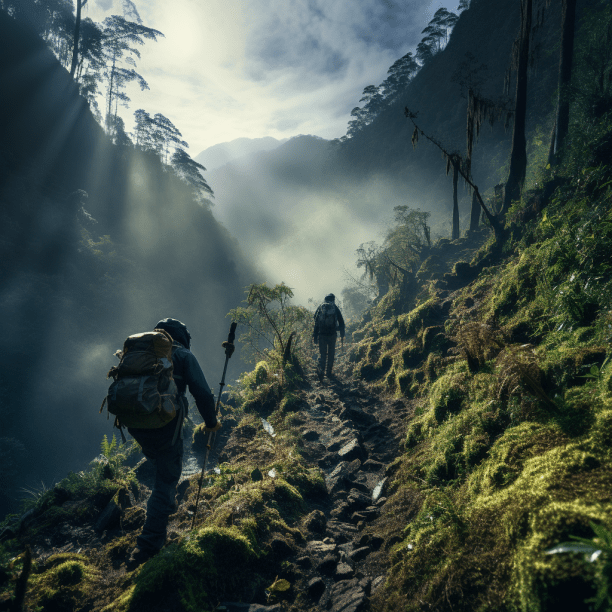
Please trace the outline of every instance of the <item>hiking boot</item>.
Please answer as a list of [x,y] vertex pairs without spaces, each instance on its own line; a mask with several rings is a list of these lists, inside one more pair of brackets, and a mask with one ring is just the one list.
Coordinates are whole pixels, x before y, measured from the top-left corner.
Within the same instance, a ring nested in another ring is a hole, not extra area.
[[133,549],[133,550],[126,564],[128,571],[132,571],[147,561],[155,555],[159,551],[153,550],[142,550],[137,547]]
[[320,368],[317,368],[316,372],[317,374],[317,376],[320,382],[323,382],[324,373],[323,372]]

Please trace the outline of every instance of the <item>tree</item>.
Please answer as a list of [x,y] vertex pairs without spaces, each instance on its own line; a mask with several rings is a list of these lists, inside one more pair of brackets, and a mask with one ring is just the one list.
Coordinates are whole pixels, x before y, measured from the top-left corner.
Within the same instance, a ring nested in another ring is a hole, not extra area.
[[513,66],[516,70],[516,81],[514,119],[512,135],[509,173],[505,188],[502,209],[502,213],[507,212],[513,200],[519,200],[526,174],[527,159],[525,130],[526,126],[527,104],[527,87],[532,16],[533,0],[521,0],[521,29],[515,47]]
[[78,63],[78,55],[79,41],[81,21],[81,14],[82,8],[87,2],[87,0],[76,0],[76,6],[77,6],[75,23],[73,48],[72,61],[70,73],[71,77],[74,78],[76,70]]
[[170,147],[183,147],[188,148],[187,142],[181,140],[182,135],[170,120],[160,113],[157,113],[151,122],[152,123],[153,139],[156,145],[155,147],[163,162],[168,163],[170,156]]
[[379,247],[374,241],[360,245],[357,251],[358,258],[357,263],[357,268],[364,268],[363,278],[375,279],[378,289],[378,295],[375,301],[380,300],[388,291],[390,286],[400,285],[400,300],[402,304],[406,304],[414,297],[415,277],[422,263],[429,255],[431,248],[431,238],[428,220],[430,213],[412,209],[406,206],[398,206],[394,208],[395,214],[394,224],[387,232],[383,245]]
[[434,55],[434,46],[435,42],[433,38],[429,37],[425,37],[417,46],[416,51],[416,57],[422,66],[429,61]]
[[570,88],[574,48],[574,41],[576,6],[576,0],[563,0],[562,8],[561,48],[559,69],[557,111],[554,134],[553,159],[548,161],[554,162],[561,148],[569,129],[570,103]]
[[460,0],[459,3],[459,5],[457,9],[459,11],[461,11],[469,9],[471,0]]
[[473,181],[471,177],[469,158],[466,160],[460,154],[448,152],[440,142],[431,136],[425,134],[421,128],[416,124],[417,114],[412,112],[406,106],[405,111],[405,116],[412,122],[414,129],[412,136],[412,142],[413,148],[416,148],[420,136],[423,136],[441,151],[443,156],[447,163],[447,174],[449,170],[449,164],[454,157],[458,173],[462,177],[464,181],[473,191],[484,214],[494,230],[496,239],[496,245],[501,245],[505,236],[503,217],[501,219],[489,211],[483,200],[478,188]]
[[177,148],[171,158],[171,163],[177,174],[195,190],[197,200],[204,200],[205,194],[209,196],[214,197],[213,191],[208,184],[200,172],[205,171],[205,167],[194,160],[182,148]]
[[246,358],[255,361],[259,359],[268,359],[272,351],[285,363],[289,357],[287,348],[295,334],[303,325],[311,315],[307,309],[299,306],[290,305],[290,301],[293,296],[293,290],[283,283],[278,284],[271,288],[265,283],[249,285],[247,292],[246,306],[237,308],[230,311],[229,316],[240,325],[245,326],[246,330],[240,337],[240,341],[245,350]]
[[[143,45],[146,39],[157,41],[157,36],[164,36],[159,31],[142,25],[135,21],[128,21],[123,17],[114,15],[105,19],[103,33],[105,62],[104,77],[108,84],[107,93],[107,108],[106,117],[107,129],[110,130],[110,117],[113,113],[113,103],[115,103],[115,116],[119,101],[126,106],[130,99],[123,91],[127,83],[135,81],[139,84],[142,90],[150,88],[144,78],[135,71],[136,64],[135,57],[140,59],[140,53],[135,45]],[[119,65],[123,62],[133,67],[127,68]]]

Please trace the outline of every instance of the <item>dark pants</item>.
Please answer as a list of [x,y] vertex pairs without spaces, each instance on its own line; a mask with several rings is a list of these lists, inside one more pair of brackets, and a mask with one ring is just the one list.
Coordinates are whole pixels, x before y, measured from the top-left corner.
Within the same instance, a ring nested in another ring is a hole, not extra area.
[[176,511],[176,488],[182,472],[183,442],[180,434],[173,446],[172,440],[176,427],[176,418],[164,427],[151,430],[131,429],[130,433],[141,446],[144,454],[154,465],[156,470],[155,481],[152,492],[147,504],[146,520],[141,533],[137,539],[137,547],[142,550],[156,551],[162,548],[166,540],[166,532],[169,515]]
[[324,371],[329,376],[332,372],[335,352],[336,338],[336,334],[332,335],[319,335],[319,347],[320,355],[318,365],[321,375]]

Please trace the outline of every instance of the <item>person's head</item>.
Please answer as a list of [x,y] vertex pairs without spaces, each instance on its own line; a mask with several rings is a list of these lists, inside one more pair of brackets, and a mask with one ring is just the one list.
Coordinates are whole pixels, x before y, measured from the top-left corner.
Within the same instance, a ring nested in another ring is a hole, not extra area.
[[335,300],[335,295],[332,293],[329,294],[324,297],[325,301],[325,302],[329,302],[333,303]]
[[154,329],[162,329],[170,334],[173,339],[181,344],[188,349],[190,348],[190,344],[191,336],[185,324],[176,319],[170,318],[165,318],[158,322]]

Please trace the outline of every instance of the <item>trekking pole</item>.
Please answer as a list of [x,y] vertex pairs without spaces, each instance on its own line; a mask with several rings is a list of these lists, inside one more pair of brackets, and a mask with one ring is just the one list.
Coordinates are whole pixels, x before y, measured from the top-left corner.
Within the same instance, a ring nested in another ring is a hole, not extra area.
[[[237,322],[232,322],[231,325],[227,341],[222,344],[225,348],[226,357],[223,372],[222,379],[220,383],[220,390],[215,409],[215,416],[217,416],[219,412],[219,408],[221,399],[228,362],[233,352],[233,345],[235,337],[235,331],[237,326]],[[199,484],[191,529],[194,529],[197,512],[199,500],[209,454],[215,438],[216,432],[210,431],[208,437],[207,444],[207,448],[199,482]]]

